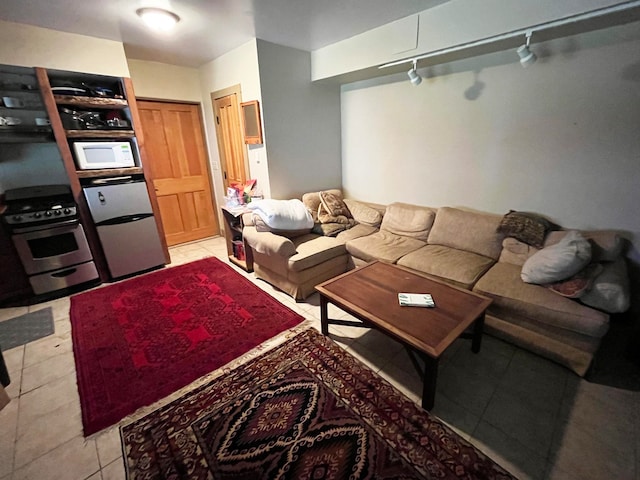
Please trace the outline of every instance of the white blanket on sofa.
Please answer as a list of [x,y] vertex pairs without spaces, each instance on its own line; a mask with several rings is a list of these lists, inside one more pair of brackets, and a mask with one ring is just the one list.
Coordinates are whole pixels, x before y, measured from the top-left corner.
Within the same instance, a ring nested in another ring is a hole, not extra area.
[[296,199],[286,200],[264,199],[251,202],[247,206],[253,213],[258,215],[264,222],[267,225],[273,229],[282,230],[299,230],[312,228],[314,224],[313,219],[301,200]]

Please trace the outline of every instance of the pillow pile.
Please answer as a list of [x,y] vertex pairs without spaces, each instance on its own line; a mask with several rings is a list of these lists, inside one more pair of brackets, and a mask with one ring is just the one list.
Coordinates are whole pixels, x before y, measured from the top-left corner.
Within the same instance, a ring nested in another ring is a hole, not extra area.
[[318,195],[320,202],[318,206],[316,218],[317,220],[312,231],[314,233],[326,236],[334,236],[356,224],[348,208],[340,196],[328,191],[321,191]]
[[274,233],[283,234],[296,235],[308,233],[313,226],[313,219],[301,201],[297,199],[286,200],[264,199],[251,202],[246,207],[252,211],[252,216],[257,231],[269,231]]
[[547,220],[540,216],[535,214],[511,210],[504,215],[498,228],[498,232],[504,234],[505,236],[514,238],[537,248],[542,248],[547,231],[551,229],[551,223]]

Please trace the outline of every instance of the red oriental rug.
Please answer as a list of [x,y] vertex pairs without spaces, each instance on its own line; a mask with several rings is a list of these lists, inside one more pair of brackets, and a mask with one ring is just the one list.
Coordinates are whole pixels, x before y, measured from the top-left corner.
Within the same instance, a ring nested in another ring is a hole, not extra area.
[[490,479],[513,480],[511,475],[452,430],[397,391],[394,387],[333,342],[313,329],[308,329],[272,350],[247,362],[236,360],[237,368],[224,370],[216,378],[157,410],[121,428],[128,478],[139,480],[176,479],[256,480],[260,479],[387,480],[429,479],[456,480]]
[[74,296],[70,300],[73,345],[85,436],[114,424],[140,407],[151,404],[247,352],[275,335],[300,323],[304,318],[283,305],[222,262],[214,257],[179,266],[165,269]]

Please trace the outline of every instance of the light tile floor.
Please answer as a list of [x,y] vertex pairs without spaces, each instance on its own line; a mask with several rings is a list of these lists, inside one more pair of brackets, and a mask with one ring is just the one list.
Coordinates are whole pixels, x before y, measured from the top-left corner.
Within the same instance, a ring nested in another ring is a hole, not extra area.
[[[518,477],[524,479],[600,480],[605,479],[640,480],[640,392],[587,382],[565,368],[490,336],[484,336],[481,353],[471,354],[469,340],[459,340],[446,352],[440,366],[435,408],[432,412]],[[45,479],[84,480],[117,480],[125,477],[119,434],[117,425],[88,438],[83,438],[69,320],[69,297],[27,307],[0,309],[0,321],[49,306],[54,310],[55,335],[3,352],[12,381],[7,390],[13,401],[0,413],[0,480]],[[401,346],[378,332],[352,327],[330,326],[331,337],[350,352],[390,381],[416,402],[420,401],[421,384],[412,364]],[[226,260],[225,240],[219,237],[171,248],[172,267],[211,255]],[[317,294],[299,303],[248,273],[237,270],[284,304],[305,316],[318,330],[320,326]],[[330,305],[330,317],[348,318],[347,314]]]

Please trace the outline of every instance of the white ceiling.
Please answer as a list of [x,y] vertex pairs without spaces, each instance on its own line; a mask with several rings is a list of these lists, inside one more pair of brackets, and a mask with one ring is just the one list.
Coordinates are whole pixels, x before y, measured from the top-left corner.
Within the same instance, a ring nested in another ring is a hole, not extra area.
[[[0,19],[123,42],[128,57],[194,67],[199,66],[239,46],[253,38],[258,38],[274,43],[310,51],[356,35],[370,29],[433,7],[448,0],[61,0],[1,0],[0,5]],[[135,13],[136,9],[145,6],[165,7],[182,17],[171,35],[161,35],[147,30]]]

